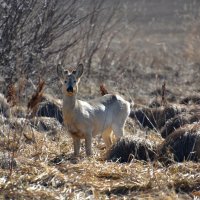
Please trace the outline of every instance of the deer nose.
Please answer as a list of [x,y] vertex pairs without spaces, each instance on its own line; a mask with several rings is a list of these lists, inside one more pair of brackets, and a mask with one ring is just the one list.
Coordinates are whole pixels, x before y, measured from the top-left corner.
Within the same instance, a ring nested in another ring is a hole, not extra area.
[[70,86],[67,88],[67,92],[72,92],[73,94],[73,88],[74,87]]

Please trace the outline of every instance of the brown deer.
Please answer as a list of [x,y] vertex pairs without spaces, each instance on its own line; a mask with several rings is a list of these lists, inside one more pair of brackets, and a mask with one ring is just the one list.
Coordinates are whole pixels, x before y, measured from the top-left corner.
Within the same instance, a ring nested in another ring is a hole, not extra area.
[[58,66],[57,70],[58,74],[61,78],[62,82],[63,102],[63,110],[62,108],[64,124],[67,128],[73,140],[74,150],[74,155],[77,156],[80,150],[80,139],[85,139],[86,153],[89,157],[92,153],[91,147],[92,141],[92,137],[98,134],[102,134],[102,137],[108,149],[114,141],[113,137],[116,139],[123,136],[124,128],[125,123],[130,112],[130,103],[118,95],[112,94],[107,94],[103,96],[93,100],[87,101],[77,99],[78,85],[84,69],[83,65],[79,64],[76,70],[68,71],[70,70],[62,70],[62,74]]

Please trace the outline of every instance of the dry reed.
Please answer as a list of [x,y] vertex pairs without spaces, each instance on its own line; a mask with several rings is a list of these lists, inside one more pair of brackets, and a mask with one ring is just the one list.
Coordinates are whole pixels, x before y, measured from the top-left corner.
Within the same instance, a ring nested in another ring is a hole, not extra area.
[[43,80],[39,79],[38,85],[36,91],[32,96],[27,105],[28,111],[29,114],[31,111],[31,116],[34,116],[36,113],[38,108],[38,104],[40,103],[42,99],[43,93],[45,82]]
[[10,105],[11,106],[15,106],[17,103],[17,94],[16,89],[13,83],[9,83],[8,87],[7,88],[7,93],[6,97],[7,101]]

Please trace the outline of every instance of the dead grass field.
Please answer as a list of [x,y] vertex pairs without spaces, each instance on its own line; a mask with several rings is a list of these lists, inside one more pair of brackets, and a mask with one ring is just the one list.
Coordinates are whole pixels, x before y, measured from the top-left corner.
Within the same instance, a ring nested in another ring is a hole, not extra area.
[[[83,153],[83,148],[80,158],[73,160],[70,157],[72,152],[71,139],[62,136],[55,141],[50,138],[45,136],[44,133],[38,133],[34,132],[34,138],[35,142],[26,141],[15,144],[18,150],[14,154],[14,158],[18,165],[13,167],[12,171],[8,169],[0,169],[1,176],[0,181],[1,199],[90,199],[193,199],[195,195],[199,199],[200,172],[200,167],[198,163],[188,162],[174,164],[167,167],[159,163],[151,163],[134,160],[130,163],[125,164],[105,162],[103,158],[106,152],[102,149],[103,143],[97,144],[96,139],[93,144],[95,153],[93,157],[86,158]],[[1,149],[6,152],[2,144]]]

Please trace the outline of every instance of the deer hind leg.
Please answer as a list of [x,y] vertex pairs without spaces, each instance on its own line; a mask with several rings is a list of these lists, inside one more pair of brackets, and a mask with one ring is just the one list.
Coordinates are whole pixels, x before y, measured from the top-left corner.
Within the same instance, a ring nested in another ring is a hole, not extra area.
[[74,152],[74,156],[78,156],[80,151],[80,139],[75,137],[73,138]]
[[113,133],[111,128],[106,129],[102,134],[102,137],[106,146],[106,149],[109,149],[113,142],[113,141],[112,137]]
[[124,135],[124,125],[120,126],[118,123],[117,125],[113,125],[112,128],[114,134],[113,135],[114,140],[115,142]]

